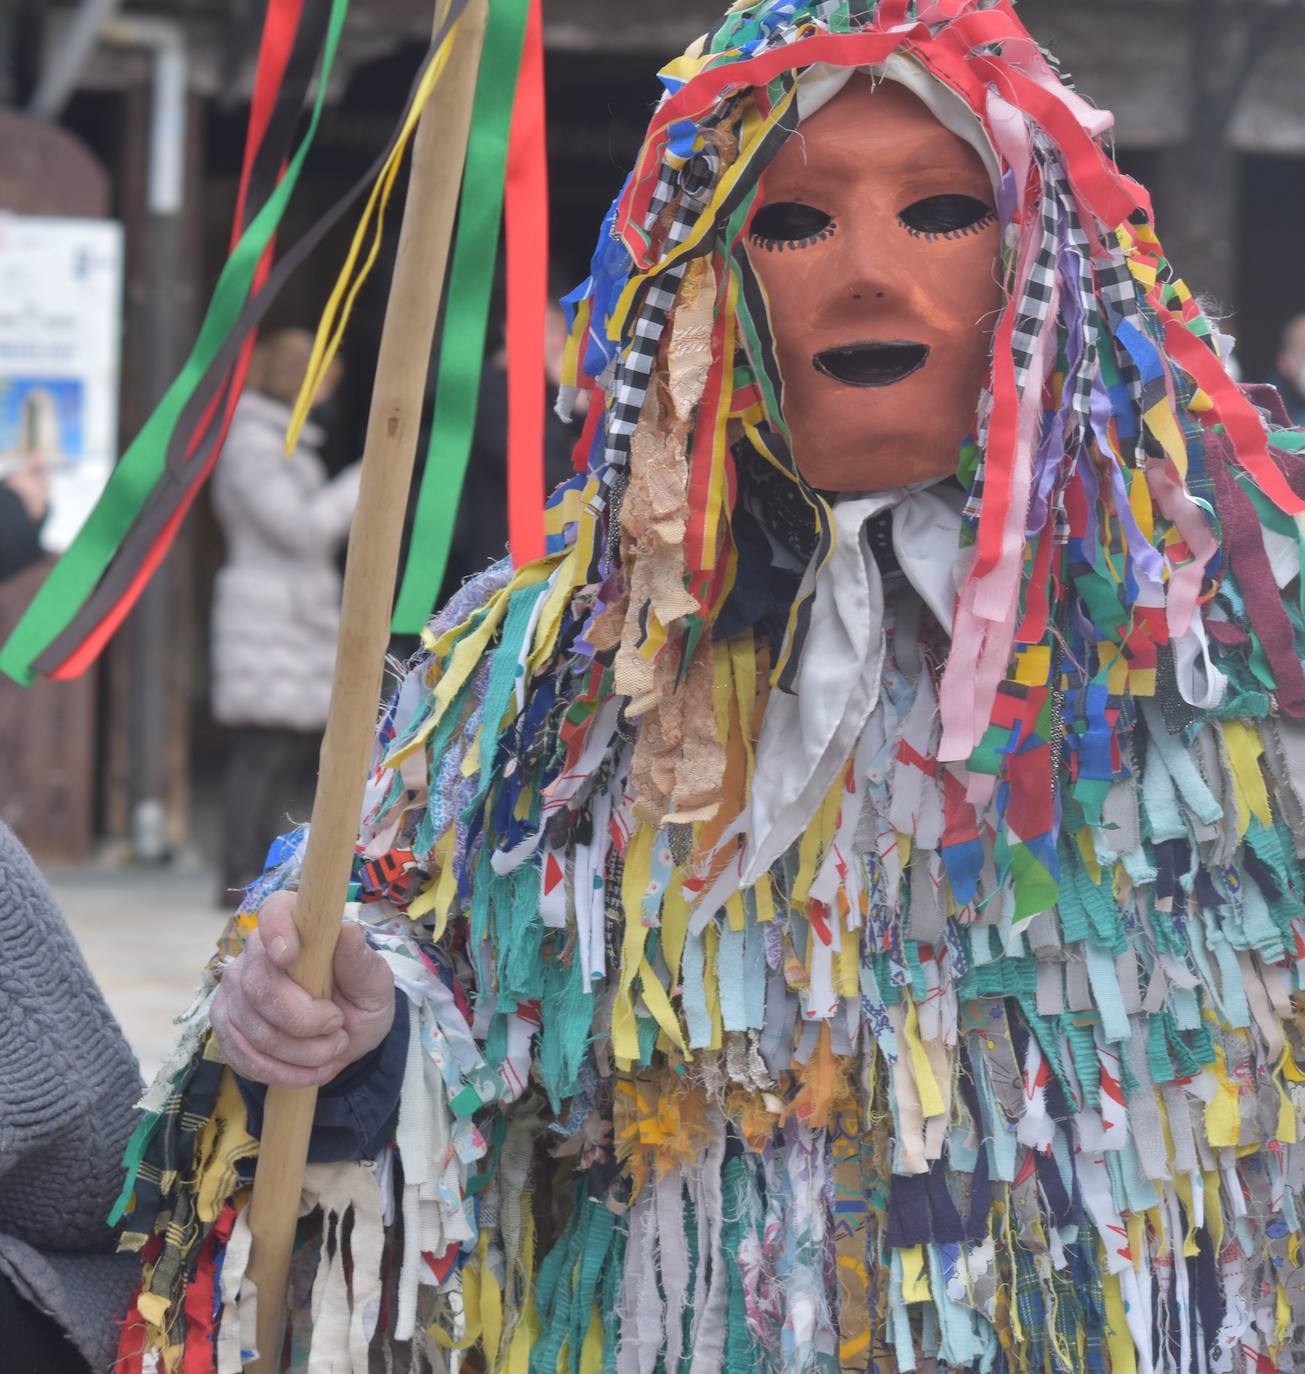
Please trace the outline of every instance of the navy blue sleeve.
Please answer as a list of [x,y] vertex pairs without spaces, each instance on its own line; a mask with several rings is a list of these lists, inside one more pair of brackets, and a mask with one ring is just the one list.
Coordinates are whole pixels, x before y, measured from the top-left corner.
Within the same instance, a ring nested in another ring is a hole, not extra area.
[[[409,1004],[406,995],[395,989],[396,1009],[393,1025],[385,1040],[368,1054],[344,1070],[319,1090],[308,1154],[308,1163],[325,1163],[372,1158],[386,1145],[400,1095],[409,1041]],[[266,1086],[237,1077],[237,1082],[246,1105],[248,1130],[256,1139],[261,1133]]]
[[41,557],[40,532],[43,521],[32,517],[18,494],[6,482],[0,482],[0,579],[7,578],[21,572]]

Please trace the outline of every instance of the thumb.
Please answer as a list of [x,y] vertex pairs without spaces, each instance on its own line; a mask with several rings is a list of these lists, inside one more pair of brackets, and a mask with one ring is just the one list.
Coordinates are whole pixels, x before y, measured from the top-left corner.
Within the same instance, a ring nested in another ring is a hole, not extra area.
[[363,929],[353,922],[346,922],[337,941],[333,969],[335,992],[358,1005],[387,1004],[393,994],[393,979],[389,967],[381,956],[368,945]]
[[275,965],[282,969],[288,969],[298,956],[300,945],[299,934],[294,920],[295,894],[288,891],[280,891],[269,896],[259,909],[258,928],[263,946]]

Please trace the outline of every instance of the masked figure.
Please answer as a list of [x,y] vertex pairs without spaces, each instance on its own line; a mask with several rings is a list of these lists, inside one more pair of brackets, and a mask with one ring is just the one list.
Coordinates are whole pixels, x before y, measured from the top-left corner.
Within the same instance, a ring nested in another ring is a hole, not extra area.
[[[1297,1228],[1305,1159],[1297,1142],[1305,1069],[1295,999],[1305,975],[1305,701],[1300,448],[1270,393],[1247,394],[1226,375],[1218,336],[1164,256],[1144,190],[1118,173],[1101,142],[1111,118],[1073,93],[1002,1],[742,3],[662,73],[666,92],[578,293],[561,408],[591,392],[575,477],[552,496],[548,557],[471,581],[436,619],[382,721],[360,833],[357,912],[400,987],[398,1117],[365,1162],[310,1167],[295,1289],[294,1360],[363,1372],[370,1357],[450,1369],[455,1348],[486,1370],[634,1374],[922,1369],[1200,1373],[1303,1366],[1305,1290]],[[238,1156],[253,1150],[245,1101],[221,1062],[201,1004],[173,1073],[188,1112],[153,1124],[126,1228],[149,1255],[137,1328],[158,1350],[216,1328],[220,1369],[237,1368],[248,1232]],[[248,897],[224,950],[235,954],[269,892],[295,883],[294,851]]]

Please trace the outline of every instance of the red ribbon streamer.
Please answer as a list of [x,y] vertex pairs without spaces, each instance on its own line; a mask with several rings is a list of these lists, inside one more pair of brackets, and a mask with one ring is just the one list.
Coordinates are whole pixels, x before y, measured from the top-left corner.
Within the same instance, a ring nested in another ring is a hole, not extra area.
[[544,521],[545,343],[548,284],[548,200],[543,41],[540,0],[531,0],[525,31],[521,64],[511,126],[505,188],[506,254],[506,330],[508,349],[508,534],[512,560],[519,567],[545,553]]

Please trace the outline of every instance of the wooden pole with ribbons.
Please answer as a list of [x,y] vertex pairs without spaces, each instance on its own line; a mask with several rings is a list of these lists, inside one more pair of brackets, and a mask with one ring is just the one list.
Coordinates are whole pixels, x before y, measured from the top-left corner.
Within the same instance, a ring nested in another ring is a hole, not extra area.
[[[319,777],[296,908],[302,951],[292,975],[314,997],[329,996],[333,956],[349,880],[387,644],[404,514],[411,480],[430,354],[460,187],[489,0],[470,0],[458,23],[446,71],[421,116],[414,140],[409,184],[381,340],[367,430],[359,496],[348,551],[339,636],[328,720],[321,752]],[[269,1088],[250,1213],[253,1244],[248,1273],[257,1290],[257,1374],[277,1374],[283,1340],[286,1285],[317,1090]]]

